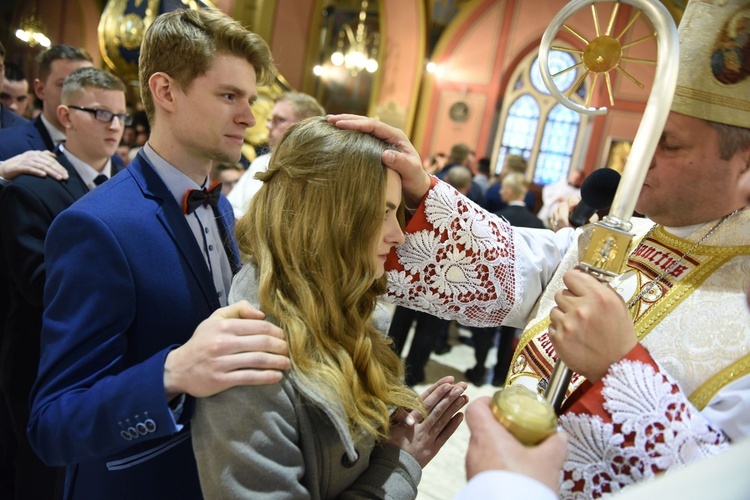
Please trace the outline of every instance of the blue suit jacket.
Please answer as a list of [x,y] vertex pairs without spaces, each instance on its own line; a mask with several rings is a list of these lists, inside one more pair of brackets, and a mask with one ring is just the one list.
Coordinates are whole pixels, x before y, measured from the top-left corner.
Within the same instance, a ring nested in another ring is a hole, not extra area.
[[54,144],[41,119],[41,115],[35,119],[26,123],[21,126],[0,130],[0,162],[27,151],[40,150],[54,151]]
[[[66,498],[149,499],[201,497],[189,430],[194,401],[187,397],[179,422],[175,422],[165,397],[163,381],[164,361],[168,352],[188,340],[198,325],[220,305],[205,259],[178,204],[144,156],[138,155],[126,170],[79,200],[52,223],[45,245],[47,276],[39,374],[32,395],[32,414],[28,429],[30,443],[48,465],[67,465]],[[234,270],[239,268],[238,251],[232,234],[233,220],[231,205],[222,197],[216,214]]]
[[2,129],[17,127],[28,123],[30,121],[25,118],[6,108],[0,103],[0,125]]

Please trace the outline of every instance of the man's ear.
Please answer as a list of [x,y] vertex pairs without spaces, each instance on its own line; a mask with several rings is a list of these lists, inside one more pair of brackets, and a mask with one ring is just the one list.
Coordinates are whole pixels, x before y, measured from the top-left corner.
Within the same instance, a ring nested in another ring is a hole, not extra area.
[[60,104],[56,110],[58,119],[65,128],[69,128],[71,125],[70,114],[70,110],[67,105]]
[[33,89],[36,96],[42,101],[44,100],[44,83],[38,78],[33,81]]
[[178,91],[175,80],[165,72],[156,72],[148,79],[149,88],[155,108],[161,108],[168,112],[173,112],[175,107],[175,92]]

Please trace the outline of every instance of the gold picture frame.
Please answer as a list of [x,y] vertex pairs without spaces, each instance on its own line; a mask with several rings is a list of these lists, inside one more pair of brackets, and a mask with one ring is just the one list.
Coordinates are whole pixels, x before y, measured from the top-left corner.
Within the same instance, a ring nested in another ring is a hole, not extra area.
[[602,167],[612,168],[622,174],[629,154],[631,150],[633,141],[628,139],[609,137],[604,156],[606,160]]

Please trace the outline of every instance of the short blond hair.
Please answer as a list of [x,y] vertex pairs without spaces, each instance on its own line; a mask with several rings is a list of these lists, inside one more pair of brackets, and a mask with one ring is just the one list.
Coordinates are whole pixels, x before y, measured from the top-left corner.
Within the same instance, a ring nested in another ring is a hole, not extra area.
[[509,188],[516,198],[522,198],[528,191],[528,186],[529,184],[524,174],[516,172],[511,172],[506,174],[502,181],[502,187]]
[[524,174],[527,168],[527,162],[522,156],[518,155],[509,155],[505,158],[504,167],[505,172],[514,172]]
[[276,70],[268,44],[260,36],[247,30],[239,23],[216,9],[206,9],[190,10],[180,9],[160,15],[145,33],[141,47],[139,62],[139,79],[143,104],[149,120],[153,121],[155,108],[149,85],[149,78],[159,71],[171,76],[183,91],[187,91],[196,78],[205,74],[212,63],[217,52],[223,52],[246,59],[255,69],[258,86],[263,86],[272,82],[276,74]]
[[116,76],[104,70],[92,67],[84,67],[73,71],[64,81],[61,93],[61,102],[66,105],[71,103],[75,99],[79,98],[87,88],[93,88],[105,90],[112,90],[126,92],[126,88],[123,82]]

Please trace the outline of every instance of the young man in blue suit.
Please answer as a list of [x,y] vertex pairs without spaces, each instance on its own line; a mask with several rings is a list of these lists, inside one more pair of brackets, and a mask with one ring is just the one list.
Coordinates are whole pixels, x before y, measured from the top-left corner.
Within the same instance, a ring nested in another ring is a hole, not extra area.
[[44,240],[52,221],[65,209],[119,170],[111,160],[129,118],[126,114],[125,86],[118,78],[99,69],[88,67],[75,70],[65,81],[62,92],[62,104],[58,109],[58,118],[67,131],[67,140],[57,148],[56,159],[68,172],[69,178],[61,182],[49,177],[21,175],[0,192],[0,241],[3,261],[10,273],[11,308],[4,326],[4,342],[2,354],[2,384],[11,413],[18,447],[15,463],[16,477],[15,486],[16,498],[58,499],[62,484],[61,469],[45,466],[32,450],[26,437],[26,428],[29,418],[29,396],[37,374],[43,309],[42,299],[45,280]]
[[263,40],[217,10],[178,10],[160,16],[147,30],[141,48],[139,69],[142,98],[153,129],[149,140],[126,170],[70,207],[52,223],[45,246],[47,273],[39,374],[34,390],[28,438],[41,458],[49,464],[67,466],[65,498],[150,499],[202,497],[189,432],[195,397],[208,397],[233,386],[278,382],[289,365],[283,333],[246,302],[225,306],[230,280],[239,267],[231,206],[220,194],[220,186],[205,186],[213,162],[238,162],[245,132],[255,121],[250,107],[257,97],[256,82],[269,83],[276,72],[268,46]]

